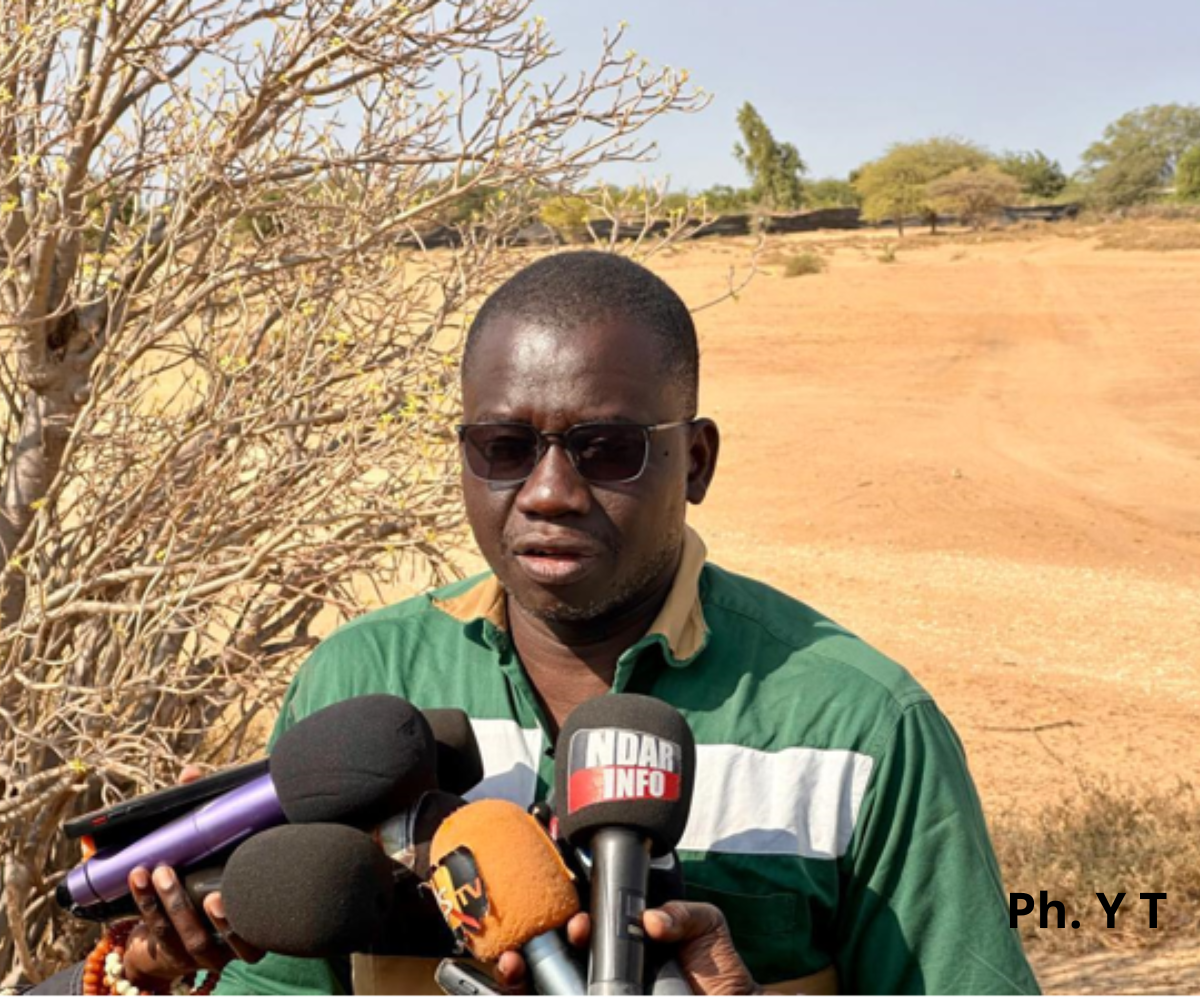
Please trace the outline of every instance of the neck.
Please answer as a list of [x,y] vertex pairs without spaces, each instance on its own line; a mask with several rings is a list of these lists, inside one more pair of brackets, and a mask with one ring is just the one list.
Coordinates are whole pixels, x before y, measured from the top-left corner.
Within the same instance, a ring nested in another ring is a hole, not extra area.
[[564,719],[579,704],[608,692],[612,687],[620,654],[645,636],[664,604],[678,567],[676,563],[664,580],[635,605],[616,615],[589,622],[550,621],[532,616],[513,600],[508,599],[508,615],[512,638],[522,663],[556,735]]

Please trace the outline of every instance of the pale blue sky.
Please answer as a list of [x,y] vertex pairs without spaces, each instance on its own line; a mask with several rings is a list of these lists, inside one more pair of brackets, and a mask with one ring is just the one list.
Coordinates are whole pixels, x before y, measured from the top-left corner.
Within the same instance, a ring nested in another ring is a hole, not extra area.
[[735,112],[743,101],[753,102],[778,138],[796,143],[814,176],[839,176],[880,153],[889,143],[937,134],[958,134],[995,150],[1039,148],[1073,171],[1081,152],[1124,112],[1153,103],[1200,103],[1200,0],[754,0],[535,0],[554,37],[566,51],[563,66],[582,66],[598,52],[602,28],[627,19],[629,45],[656,63],[688,67],[694,81],[716,95],[707,112],[662,122],[652,132],[660,147],[659,162],[640,168],[616,166],[604,178],[624,184],[642,176],[670,175],[673,188],[699,189],[714,183],[742,184],[746,180],[730,151],[737,136]]

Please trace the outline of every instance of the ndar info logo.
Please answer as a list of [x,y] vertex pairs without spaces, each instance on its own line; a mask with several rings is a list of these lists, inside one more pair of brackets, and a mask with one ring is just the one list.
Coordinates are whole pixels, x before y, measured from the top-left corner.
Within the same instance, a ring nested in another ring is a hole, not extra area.
[[569,754],[568,814],[604,802],[635,800],[677,801],[680,795],[681,781],[681,751],[678,744],[654,735],[631,730],[605,728],[578,731],[571,739]]

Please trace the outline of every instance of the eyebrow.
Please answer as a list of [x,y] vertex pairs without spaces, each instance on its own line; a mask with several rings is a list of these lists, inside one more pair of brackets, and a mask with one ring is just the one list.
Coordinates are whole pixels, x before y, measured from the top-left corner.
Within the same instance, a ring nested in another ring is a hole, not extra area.
[[[510,424],[534,427],[535,426],[531,421],[512,417],[511,415],[486,412],[468,422],[478,424]],[[641,422],[619,415],[594,417],[578,421],[569,425],[571,427],[594,424],[628,424],[638,426],[643,426]]]

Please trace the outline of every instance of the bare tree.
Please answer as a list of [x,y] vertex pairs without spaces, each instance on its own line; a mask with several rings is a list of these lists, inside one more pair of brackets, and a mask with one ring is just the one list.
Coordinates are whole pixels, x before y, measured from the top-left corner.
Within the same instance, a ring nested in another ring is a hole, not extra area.
[[[78,951],[81,931],[56,914],[49,892],[74,858],[56,833],[64,814],[174,777],[182,759],[237,757],[251,717],[276,699],[324,610],[357,613],[363,584],[405,573],[435,580],[446,574],[462,520],[451,482],[455,346],[477,298],[523,261],[506,245],[544,190],[572,191],[596,163],[644,156],[639,130],[659,115],[704,104],[682,73],[654,69],[622,46],[620,30],[605,38],[593,69],[569,78],[553,73],[556,48],[525,0],[276,0],[6,0],[0,12],[0,831],[0,977],[39,979]],[[435,224],[454,225],[451,247],[433,250],[422,241]],[[486,191],[468,217],[458,210],[466,197]]]

